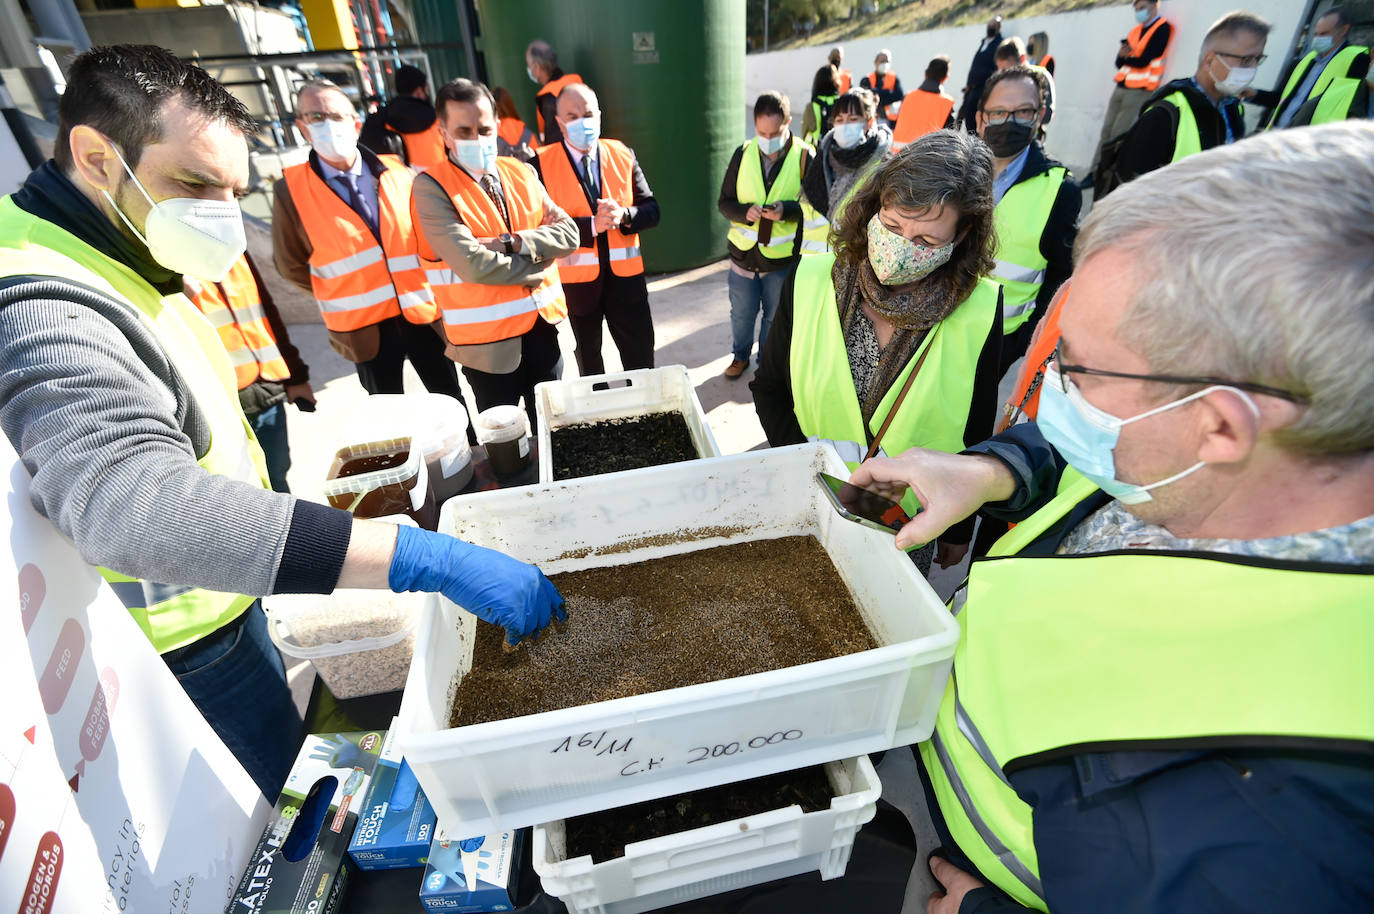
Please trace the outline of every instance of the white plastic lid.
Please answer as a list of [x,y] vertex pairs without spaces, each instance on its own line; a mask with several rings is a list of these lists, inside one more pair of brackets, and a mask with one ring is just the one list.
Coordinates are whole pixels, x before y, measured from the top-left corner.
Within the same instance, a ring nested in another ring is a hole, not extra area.
[[413,435],[421,452],[428,459],[437,455],[471,451],[467,444],[468,412],[458,400],[442,394],[420,394],[382,394],[369,396],[360,403],[337,443],[341,446],[358,441],[374,440],[380,437],[395,437],[400,428]]
[[528,435],[527,416],[523,409],[514,405],[501,405],[484,410],[477,415],[474,427],[479,439],[485,443],[499,443],[517,440]]

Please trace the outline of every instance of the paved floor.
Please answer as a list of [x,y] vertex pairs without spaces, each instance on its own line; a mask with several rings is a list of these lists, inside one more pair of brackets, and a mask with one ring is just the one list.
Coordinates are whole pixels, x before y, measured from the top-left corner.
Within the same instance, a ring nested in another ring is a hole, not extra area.
[[[753,407],[748,385],[752,370],[736,381],[725,379],[721,373],[731,360],[725,261],[693,270],[654,278],[648,283],[656,330],[658,365],[682,364],[687,368],[722,452],[736,453],[767,446]],[[346,430],[351,405],[366,396],[356,378],[352,365],[331,350],[322,324],[294,324],[289,331],[310,367],[320,409],[312,415],[290,409],[289,426],[293,463],[288,477],[294,493],[323,502],[320,487],[340,434]],[[912,754],[901,750],[888,753],[880,768],[884,797],[908,814],[917,830],[921,862],[934,845],[934,836],[924,818],[922,796]],[[922,912],[931,886],[922,861],[914,870],[904,911]],[[287,670],[302,705],[314,678],[308,663],[299,662]],[[948,596],[962,580],[966,565],[934,573],[932,583],[942,596]],[[565,377],[576,376],[572,333],[565,322],[559,329],[565,361]],[[606,338],[605,357],[608,372],[622,367],[613,344]],[[421,383],[407,365],[407,392],[424,392]]]

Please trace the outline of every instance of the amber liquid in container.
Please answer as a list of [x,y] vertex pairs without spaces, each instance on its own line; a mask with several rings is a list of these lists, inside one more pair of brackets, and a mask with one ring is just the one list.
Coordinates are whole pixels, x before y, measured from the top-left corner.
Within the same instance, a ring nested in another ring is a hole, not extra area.
[[[343,479],[368,474],[381,474],[382,478],[375,487],[362,492],[348,491],[329,493],[327,498],[331,506],[350,511],[357,517],[374,518],[400,514],[410,517],[422,529],[437,530],[438,510],[433,494],[421,480],[418,473],[405,476],[403,469],[410,460],[410,446],[407,440],[402,447],[395,446],[398,442],[380,443],[349,446],[337,452],[327,480]],[[425,493],[418,508],[414,505],[413,491],[417,485],[424,485]],[[419,473],[425,473],[425,467],[421,463]]]

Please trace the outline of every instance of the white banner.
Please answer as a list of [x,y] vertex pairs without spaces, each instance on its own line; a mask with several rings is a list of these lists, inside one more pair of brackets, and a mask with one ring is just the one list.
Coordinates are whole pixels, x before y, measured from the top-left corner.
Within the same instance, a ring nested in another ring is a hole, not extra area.
[[0,468],[5,468],[6,512],[0,519],[0,532],[9,548],[0,548],[0,583],[13,601],[0,620],[0,669],[5,688],[0,707],[0,910],[31,914],[91,914],[122,911],[221,914],[266,820],[268,807],[254,783],[201,716],[122,605],[66,538],[31,508],[28,476],[8,442],[0,437]]

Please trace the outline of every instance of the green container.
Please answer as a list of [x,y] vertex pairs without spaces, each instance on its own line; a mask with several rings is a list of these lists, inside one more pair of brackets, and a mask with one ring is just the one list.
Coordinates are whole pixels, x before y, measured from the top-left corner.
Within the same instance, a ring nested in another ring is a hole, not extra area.
[[527,76],[523,51],[532,40],[542,38],[554,45],[563,71],[577,73],[598,95],[603,115],[603,135],[628,143],[634,150],[662,211],[661,225],[641,236],[647,272],[665,272],[695,267],[725,257],[727,224],[716,208],[721,181],[734,149],[743,141],[745,37],[745,0],[479,0],[482,48],[492,84],[509,88],[530,128],[535,129],[534,98],[537,88]]
[[[472,73],[465,52],[455,45],[461,45],[463,40],[459,4],[451,0],[412,0],[411,9],[416,40],[426,52],[433,74],[431,94],[440,86],[458,77],[471,77]],[[432,47],[430,43],[451,45],[448,47]]]

